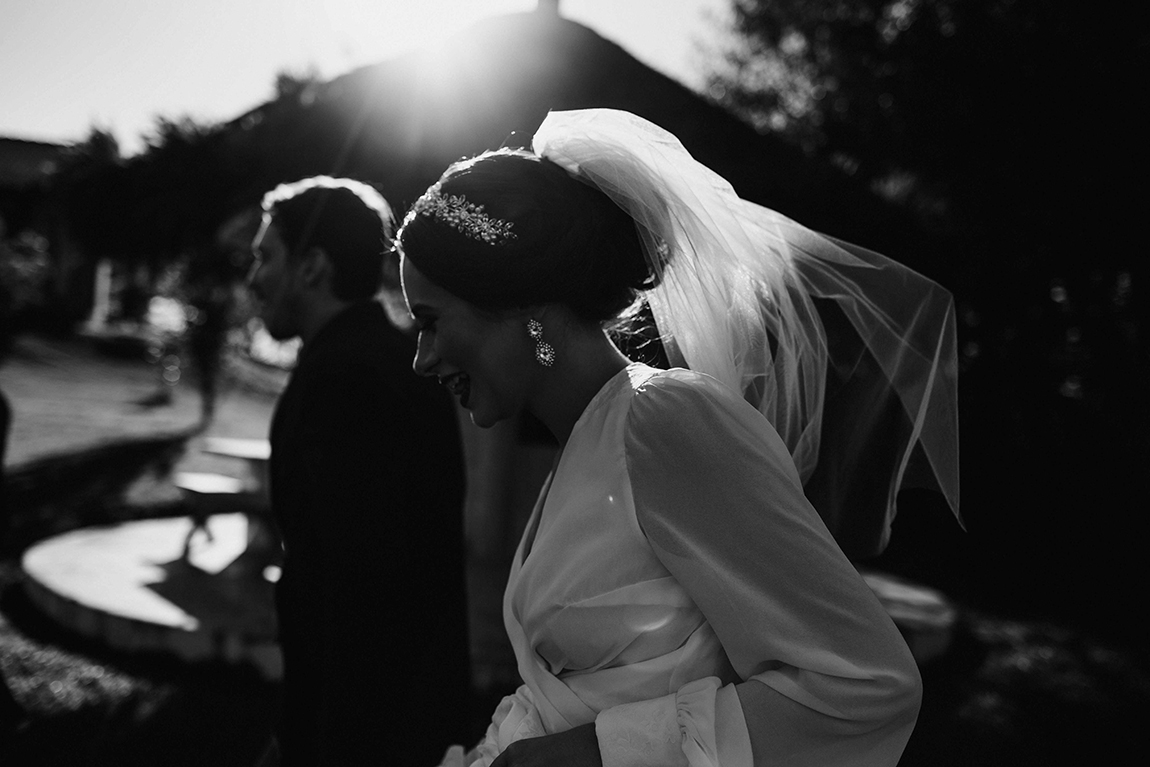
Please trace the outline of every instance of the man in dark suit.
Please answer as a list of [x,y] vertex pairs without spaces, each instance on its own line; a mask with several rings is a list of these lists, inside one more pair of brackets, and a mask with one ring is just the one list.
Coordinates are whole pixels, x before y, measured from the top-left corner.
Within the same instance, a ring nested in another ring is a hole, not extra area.
[[391,324],[376,297],[392,243],[393,219],[385,200],[372,188],[354,181],[319,177],[280,187],[264,196],[262,225],[252,245],[256,261],[248,280],[268,332],[277,339],[303,339],[296,367],[276,409],[271,428],[271,507],[284,541],[284,567],[275,595],[284,660],[284,700],[278,740],[283,765],[435,765],[452,742],[466,742],[469,688],[462,532],[462,465],[457,423],[446,391],[411,372],[414,343]]

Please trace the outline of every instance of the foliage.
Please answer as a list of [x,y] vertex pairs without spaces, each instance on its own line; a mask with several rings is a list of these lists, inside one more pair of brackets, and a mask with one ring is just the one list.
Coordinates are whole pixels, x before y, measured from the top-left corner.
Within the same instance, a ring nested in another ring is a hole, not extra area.
[[274,85],[274,95],[277,100],[294,98],[309,103],[313,101],[318,87],[322,82],[319,70],[313,66],[301,72],[293,72],[289,70],[282,70],[276,73]]
[[49,273],[48,243],[47,239],[31,230],[26,230],[17,237],[7,240],[0,238],[0,319],[7,321],[12,317],[44,305],[46,293],[46,283]]
[[218,239],[222,226],[235,214],[240,196],[248,181],[243,156],[229,146],[226,126],[200,124],[189,118],[172,119],[161,117],[145,140],[145,149],[137,156],[121,159],[110,136],[97,130],[74,151],[56,181],[60,208],[87,259],[110,259],[145,277],[125,289],[122,302],[133,296],[134,314],[125,306],[125,315],[142,317],[151,297],[165,280],[174,275],[177,283],[165,287],[164,292],[186,304],[191,320],[186,340],[189,353],[198,370],[205,401],[205,417],[211,414],[219,363],[219,356],[228,322],[230,287],[242,277],[244,264]]
[[122,159],[117,140],[110,132],[94,127],[86,139],[70,148],[62,160],[53,182],[55,203],[71,234],[94,256],[121,251],[125,221],[128,211],[127,189]]
[[[1122,513],[1146,494],[1139,477],[1150,457],[1150,406],[1144,396],[1150,368],[1145,329],[1145,255],[1134,225],[1143,217],[1146,117],[1131,101],[1143,89],[1150,33],[1130,16],[1135,6],[1088,8],[1056,0],[736,0],[728,55],[712,72],[709,92],[762,130],[785,136],[809,153],[829,159],[888,199],[913,211],[945,265],[931,273],[957,296],[961,355],[960,400],[964,512],[980,562],[996,562],[972,575],[989,585],[985,593],[1012,593],[1036,610],[1080,611],[1097,625],[1115,618],[1076,589],[1113,589],[1135,574],[1136,544],[1146,533],[1142,516]],[[1092,522],[1092,511],[1113,510],[1105,525]],[[1105,578],[1095,568],[1103,556],[1107,562]],[[1026,564],[1041,560],[1041,578]]]
[[227,261],[215,251],[216,232],[232,211],[236,189],[242,178],[243,164],[227,151],[225,132],[218,126],[200,124],[189,118],[172,119],[161,117],[145,140],[145,149],[138,155],[125,159],[116,152],[114,138],[95,129],[87,140],[76,147],[59,174],[56,183],[61,209],[82,249],[92,258],[108,258],[128,265],[145,267],[156,276],[167,267],[188,259],[195,264],[194,277],[202,277],[218,268],[227,271]]
[[[868,181],[887,196],[917,205],[929,222],[1005,235],[1047,229],[1083,204],[1081,183],[1098,182],[1103,171],[1121,173],[1124,156],[1141,151],[1138,133],[1129,122],[1106,119],[1111,109],[1126,104],[1144,70],[1147,38],[1143,25],[1129,24],[1122,11],[1089,13],[1055,0],[735,0],[732,42],[725,61],[711,76],[711,91],[762,129],[780,132]],[[1131,210],[1108,186],[1092,187],[1120,209]],[[1046,242],[1026,243],[1047,250]]]
[[1080,397],[1084,378],[1100,379],[1099,350],[1114,352],[1128,369],[1144,364],[1145,348],[1133,324],[1141,259],[1131,223],[1141,216],[1139,168],[1145,167],[1144,117],[1106,118],[1140,90],[1150,36],[1120,10],[1094,14],[1091,24],[1065,3],[1034,0],[734,0],[733,36],[725,59],[711,74],[711,92],[763,130],[779,133],[863,180],[881,195],[912,208],[950,263],[938,275],[959,297],[968,368],[992,355],[1030,359],[1052,374],[1064,396]]

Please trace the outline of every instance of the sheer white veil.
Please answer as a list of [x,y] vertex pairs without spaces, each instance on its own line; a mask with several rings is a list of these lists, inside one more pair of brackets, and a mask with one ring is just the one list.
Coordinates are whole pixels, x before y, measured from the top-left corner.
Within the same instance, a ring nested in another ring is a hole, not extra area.
[[533,150],[606,193],[636,220],[659,285],[645,294],[671,363],[707,373],[739,392],[771,422],[790,450],[809,496],[848,555],[859,557],[879,553],[888,540],[898,490],[905,484],[939,489],[958,516],[957,366],[953,298],[941,286],[882,255],[821,235],[772,210],[741,199],[727,181],[694,159],[673,135],[632,113],[594,109],[550,113],[534,136]]

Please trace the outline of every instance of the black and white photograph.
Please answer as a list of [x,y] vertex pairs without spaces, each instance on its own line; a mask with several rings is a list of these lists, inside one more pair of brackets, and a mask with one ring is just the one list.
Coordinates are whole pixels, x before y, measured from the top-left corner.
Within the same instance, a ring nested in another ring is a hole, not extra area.
[[6,767],[1015,767],[1138,763],[1150,752],[1150,576],[1150,350],[1145,243],[1150,33],[1132,4],[999,0],[5,0],[0,23],[0,763]]

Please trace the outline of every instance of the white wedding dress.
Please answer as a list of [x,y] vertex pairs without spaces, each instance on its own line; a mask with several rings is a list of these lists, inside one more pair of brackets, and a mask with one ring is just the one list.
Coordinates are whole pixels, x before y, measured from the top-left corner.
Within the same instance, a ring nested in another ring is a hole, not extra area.
[[920,681],[914,660],[890,618],[839,548],[805,497],[788,449],[763,415],[713,378],[682,369],[660,371],[633,363],[605,384],[580,417],[531,518],[515,558],[504,600],[504,616],[524,684],[498,707],[485,740],[465,758],[469,765],[487,765],[512,742],[594,722],[605,767],[624,765],[896,765],[913,728],[920,703]]

